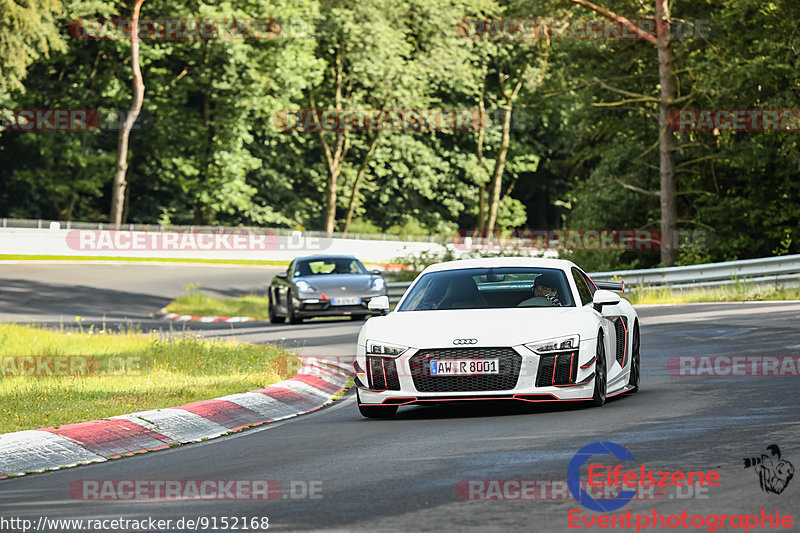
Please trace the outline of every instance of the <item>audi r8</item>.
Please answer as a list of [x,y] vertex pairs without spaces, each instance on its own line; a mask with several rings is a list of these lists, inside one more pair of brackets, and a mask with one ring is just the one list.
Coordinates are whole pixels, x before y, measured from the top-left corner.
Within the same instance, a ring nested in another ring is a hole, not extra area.
[[291,262],[288,269],[277,274],[273,279],[268,290],[269,300],[269,318],[271,323],[283,323],[288,319],[291,324],[301,323],[304,318],[326,316],[349,316],[355,320],[361,320],[374,314],[367,306],[373,298],[386,294],[386,283],[379,270],[368,271],[356,257],[347,255],[315,255],[296,258]]
[[572,261],[540,258],[488,258],[447,262],[429,266],[413,281],[391,314],[387,297],[374,298],[368,306],[382,315],[370,318],[360,329],[354,366],[358,408],[363,416],[371,418],[392,418],[399,406],[499,399],[529,402],[552,401],[577,401],[601,407],[608,397],[638,390],[640,381],[640,338],[638,317],[632,305],[611,289],[622,292],[622,283],[595,282]]

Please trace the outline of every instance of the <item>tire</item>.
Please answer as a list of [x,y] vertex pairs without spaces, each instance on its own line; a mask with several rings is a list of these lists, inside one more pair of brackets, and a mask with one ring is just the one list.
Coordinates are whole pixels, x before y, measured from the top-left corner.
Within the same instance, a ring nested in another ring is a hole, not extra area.
[[273,324],[277,324],[284,323],[287,317],[278,316],[275,310],[273,302],[274,302],[274,291],[270,291],[269,303],[268,308],[269,321]]
[[602,406],[606,401],[607,389],[607,373],[605,351],[602,332],[598,334],[597,343],[596,358],[595,366],[594,393],[591,401],[591,405],[598,407]]
[[628,385],[630,388],[628,392],[634,393],[638,391],[639,389],[641,377],[640,354],[640,335],[638,321],[636,321],[634,325],[632,343],[631,357],[630,376]]
[[367,418],[390,419],[396,414],[398,407],[396,406],[374,406],[372,405],[366,406],[361,403],[359,394],[357,390],[357,400],[359,412],[363,417]]
[[293,299],[290,290],[287,296],[287,309],[288,319],[290,324],[298,324],[302,323],[303,319],[297,316],[296,316],[293,303]]

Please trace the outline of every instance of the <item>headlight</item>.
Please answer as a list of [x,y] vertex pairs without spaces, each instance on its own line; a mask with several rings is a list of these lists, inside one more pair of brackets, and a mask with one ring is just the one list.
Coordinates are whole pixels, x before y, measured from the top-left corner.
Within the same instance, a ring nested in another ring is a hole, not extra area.
[[295,284],[299,292],[313,292],[314,288],[308,283],[302,280],[297,280]]
[[370,290],[375,291],[381,291],[383,290],[385,286],[385,282],[383,278],[377,278],[373,280]]
[[393,357],[399,356],[409,348],[403,346],[368,340],[366,344],[366,350],[367,354],[376,355],[381,355]]
[[524,346],[534,352],[539,354],[578,349],[579,347],[579,335],[571,335],[525,344]]

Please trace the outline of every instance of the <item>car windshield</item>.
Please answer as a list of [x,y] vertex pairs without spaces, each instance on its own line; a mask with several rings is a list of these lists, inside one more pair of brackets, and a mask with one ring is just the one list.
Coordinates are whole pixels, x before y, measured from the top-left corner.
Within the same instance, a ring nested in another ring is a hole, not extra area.
[[574,307],[575,303],[564,272],[559,269],[518,267],[505,267],[503,268],[476,268],[431,272],[422,276],[414,286],[397,311],[510,308],[537,307]]
[[368,274],[367,270],[359,260],[351,258],[318,258],[309,260],[299,261],[295,264],[293,275],[294,277],[307,276],[345,274]]

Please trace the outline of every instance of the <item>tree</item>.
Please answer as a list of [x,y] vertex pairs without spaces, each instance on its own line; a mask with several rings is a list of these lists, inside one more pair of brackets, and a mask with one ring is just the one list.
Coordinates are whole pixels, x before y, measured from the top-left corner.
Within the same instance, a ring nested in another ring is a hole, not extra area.
[[23,81],[27,73],[28,66],[39,57],[49,57],[49,52],[66,50],[66,46],[53,19],[62,9],[61,0],[34,0],[23,2],[12,0],[0,0],[0,104],[7,99],[9,90],[24,92]]
[[128,164],[128,142],[131,130],[141,111],[145,88],[143,81],[139,59],[139,47],[138,26],[140,10],[144,0],[135,0],[131,17],[131,61],[133,80],[133,95],[131,104],[123,125],[119,132],[118,139],[116,165],[112,185],[112,199],[110,215],[110,221],[115,227],[119,228],[122,222],[126,187],[126,175]]
[[[477,103],[485,124],[489,125],[486,109],[487,101],[500,112],[495,117],[499,119],[499,131],[492,171],[488,178],[488,199],[484,197],[487,184],[481,180],[478,201],[478,228],[492,233],[497,223],[499,209],[502,197],[503,178],[511,144],[512,117],[519,97],[524,96],[525,92],[533,93],[543,86],[548,65],[550,49],[550,37],[546,30],[537,40],[513,40],[503,43],[493,41],[498,37],[492,28],[497,28],[496,20],[467,19],[460,29],[464,36],[476,40],[475,51],[479,57],[477,68],[479,74],[478,91],[476,95]],[[496,7],[493,14],[502,13],[507,18],[526,17],[529,12],[529,6],[511,1],[505,5]],[[477,135],[476,146],[476,155],[480,169],[487,169],[485,159],[487,144],[485,133],[482,129]]]
[[[674,265],[677,255],[677,216],[674,144],[673,134],[667,123],[667,119],[671,107],[676,101],[673,94],[672,71],[672,49],[670,35],[670,14],[667,0],[655,0],[656,26],[656,36],[649,34],[631,22],[626,18],[586,0],[569,0],[574,3],[590,9],[611,20],[622,24],[645,41],[656,46],[658,55],[660,92],[659,105],[659,118],[660,189],[658,196],[660,200],[662,244],[661,251],[661,262],[668,267]],[[649,99],[646,95],[636,94],[604,85],[605,88],[632,98]]]
[[[439,109],[446,90],[454,85],[471,83],[470,58],[470,41],[461,38],[453,31],[456,21],[465,13],[490,3],[483,0],[463,0],[455,3],[446,1],[408,0],[401,4],[387,0],[349,5],[338,1],[324,1],[322,13],[327,24],[317,52],[327,63],[322,85],[309,94],[312,109],[340,109],[403,110],[425,109],[433,105]],[[353,179],[343,229],[348,229],[356,208],[358,191],[369,167],[369,161],[381,141],[392,133],[379,135],[374,131],[363,132],[349,131],[324,132],[320,128],[319,137],[328,174],[324,190],[323,229],[330,234],[335,228],[340,173],[349,165],[348,153],[352,156],[355,135],[364,138],[364,148],[354,157],[359,169],[346,179]],[[419,136],[431,135],[420,131]]]

